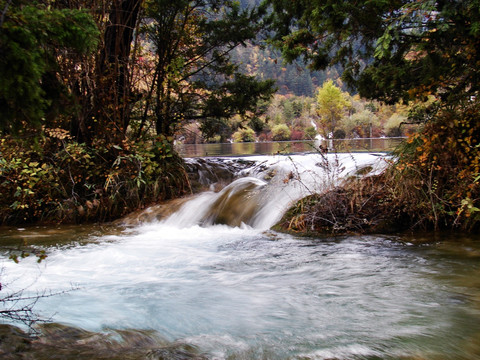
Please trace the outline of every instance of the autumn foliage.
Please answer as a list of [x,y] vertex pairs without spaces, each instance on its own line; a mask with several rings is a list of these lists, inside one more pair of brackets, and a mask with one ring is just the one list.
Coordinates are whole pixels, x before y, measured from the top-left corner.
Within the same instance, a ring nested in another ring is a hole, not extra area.
[[410,195],[416,199],[412,202],[410,211],[412,219],[418,217],[417,223],[435,228],[461,228],[466,230],[478,227],[480,219],[480,123],[478,122],[479,106],[478,102],[469,104],[455,110],[447,109],[442,111],[435,117],[435,121],[426,123],[423,131],[410,137],[404,147],[399,152],[399,161],[391,171],[395,179],[403,182],[410,183]]
[[324,194],[314,194],[296,203],[288,212],[277,226],[278,229],[308,234],[329,233],[327,234],[392,232],[415,230],[448,230],[475,231],[480,228],[480,125],[478,121],[479,103],[472,102],[460,108],[441,110],[426,124],[421,132],[412,135],[397,151],[391,161],[391,165],[382,175],[360,178],[354,177],[341,186],[333,189]]

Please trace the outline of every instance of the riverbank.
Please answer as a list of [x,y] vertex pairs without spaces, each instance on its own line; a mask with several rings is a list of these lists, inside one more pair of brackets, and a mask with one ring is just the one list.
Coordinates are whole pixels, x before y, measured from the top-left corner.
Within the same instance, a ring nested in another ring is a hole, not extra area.
[[[122,146],[96,147],[77,143],[63,133],[46,132],[46,136],[35,142],[19,141],[3,137],[0,144],[1,161],[0,184],[0,225],[22,225],[40,223],[80,223],[112,221],[138,210],[171,199],[208,189],[218,191],[233,181],[243,171],[254,165],[255,161],[244,158],[229,159],[199,158],[186,161],[178,156],[164,137],[155,142],[134,144],[125,142]],[[476,231],[480,223],[480,147],[476,136],[480,134],[480,126],[472,119],[478,112],[473,111],[457,114],[448,112],[403,143],[396,151],[383,174],[355,174],[334,187],[322,185],[322,177],[314,174],[317,169],[342,173],[339,158],[349,158],[355,166],[354,154],[318,154],[319,160],[311,162],[303,171],[310,172],[312,184],[305,187],[308,193],[288,211],[276,228],[276,230],[333,234],[436,230]],[[283,176],[274,169],[259,177],[270,183],[273,174],[280,185],[299,180],[301,186],[306,184],[299,177],[297,165],[291,163]]]
[[341,186],[336,187],[322,194],[314,194],[304,198],[294,204],[274,227],[276,231],[291,232],[308,236],[350,234],[393,233],[410,229],[413,220],[401,210],[402,206],[394,202],[388,195],[388,190],[385,185],[385,174],[375,176],[353,179]]
[[360,177],[352,177],[342,184],[324,193],[310,195],[293,204],[278,223],[273,228],[278,231],[290,232],[308,236],[350,234],[394,233],[410,231],[454,231],[474,233],[480,229],[480,195],[478,170],[478,155],[470,156],[466,160],[474,159],[474,166],[463,166],[462,170],[455,168],[461,160],[462,154],[453,152],[448,155],[437,153],[428,160],[428,154],[422,154],[424,147],[418,146],[419,138],[412,138],[408,144],[396,154],[396,160],[380,175]]
[[138,142],[134,143],[126,140],[120,145],[97,143],[89,145],[75,141],[67,132],[59,129],[46,129],[44,136],[22,138],[5,136],[0,139],[0,225],[59,224],[76,224],[94,222],[107,222],[122,217],[131,212],[165,200],[182,196],[190,192],[189,180],[184,168],[184,162],[172,149],[168,140],[160,136],[154,141]]

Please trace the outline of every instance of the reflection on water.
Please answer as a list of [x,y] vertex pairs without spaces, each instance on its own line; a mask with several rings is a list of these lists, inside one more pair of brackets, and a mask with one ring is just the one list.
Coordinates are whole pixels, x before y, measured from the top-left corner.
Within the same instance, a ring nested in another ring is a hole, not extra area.
[[[17,242],[25,234],[38,235],[39,242],[31,242],[46,250],[49,256],[40,266],[34,259],[23,259],[19,265],[3,259],[4,281],[14,287],[30,286],[26,294],[34,294],[45,289],[61,292],[74,284],[78,289],[64,295],[41,299],[36,306],[37,311],[68,327],[56,326],[47,330],[43,344],[51,344],[50,351],[56,352],[55,347],[63,346],[64,358],[78,358],[73,354],[93,354],[97,345],[100,358],[122,358],[119,353],[132,354],[130,358],[162,358],[159,354],[168,354],[164,358],[261,359],[480,359],[480,237],[473,236],[444,235],[441,240],[432,235],[410,236],[349,236],[337,238],[304,239],[268,231],[264,232],[248,228],[232,228],[224,226],[177,228],[157,222],[129,229],[111,228],[80,228],[82,241],[76,245],[72,241],[77,235],[76,228],[10,230],[1,238]],[[114,348],[117,357],[107,356],[109,346]]]
[[6,249],[6,251],[19,250],[23,249],[27,250],[32,247],[53,246],[59,246],[66,247],[95,242],[100,238],[107,233],[116,234],[120,233],[122,229],[113,225],[107,224],[95,224],[93,225],[70,225],[48,226],[28,226],[24,228],[14,227],[0,227],[0,249]]
[[175,149],[184,157],[225,156],[254,155],[268,155],[280,153],[284,154],[316,152],[320,149],[320,145],[328,149],[332,152],[377,152],[392,151],[404,138],[365,138],[359,139],[300,141],[262,142],[240,143],[224,143],[202,144],[177,144]]

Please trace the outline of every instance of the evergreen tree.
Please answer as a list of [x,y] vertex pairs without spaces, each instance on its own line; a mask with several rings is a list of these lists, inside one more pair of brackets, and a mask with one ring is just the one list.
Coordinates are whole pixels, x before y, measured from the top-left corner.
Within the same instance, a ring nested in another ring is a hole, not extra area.
[[235,48],[255,39],[261,27],[260,16],[264,13],[260,8],[242,10],[236,2],[228,0],[200,0],[190,1],[152,0],[147,2],[144,29],[154,48],[154,59],[155,67],[153,76],[150,80],[148,94],[145,100],[145,109],[138,131],[139,136],[152,117],[157,134],[172,136],[179,127],[191,121],[202,121],[205,132],[211,133],[208,127],[213,124],[219,124],[236,113],[246,117],[255,116],[258,100],[269,98],[273,92],[273,80],[258,80],[255,76],[241,74],[236,64],[231,60],[230,55]]
[[274,8],[269,19],[275,34],[273,40],[290,62],[302,56],[315,69],[323,69],[338,63],[344,67],[343,77],[349,84],[356,87],[362,96],[394,102],[400,99],[409,99],[430,94],[436,94],[449,101],[456,101],[460,98],[466,99],[477,94],[480,88],[479,73],[480,6],[476,0],[456,1],[437,1],[423,0],[419,1],[397,0],[393,1],[367,0],[354,2],[329,0],[323,2],[274,0],[266,0]]
[[0,130],[11,132],[30,126],[38,128],[43,124],[46,114],[50,111],[55,111],[52,107],[63,92],[59,71],[60,66],[58,62],[68,54],[73,52],[86,53],[94,49],[97,43],[98,30],[90,15],[85,11],[65,9],[54,9],[48,6],[28,1],[0,1],[1,16],[0,31]]

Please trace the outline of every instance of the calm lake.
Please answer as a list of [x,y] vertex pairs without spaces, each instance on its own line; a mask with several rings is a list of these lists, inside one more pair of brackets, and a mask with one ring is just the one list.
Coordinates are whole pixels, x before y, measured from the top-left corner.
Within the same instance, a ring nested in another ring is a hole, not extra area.
[[286,154],[299,153],[317,152],[321,145],[330,151],[343,152],[383,152],[392,150],[405,138],[399,137],[394,137],[390,138],[364,138],[352,139],[318,140],[288,141],[264,142],[228,143],[188,144],[177,144],[176,149],[182,156],[186,157],[223,156],[257,155],[270,155],[280,153]]

